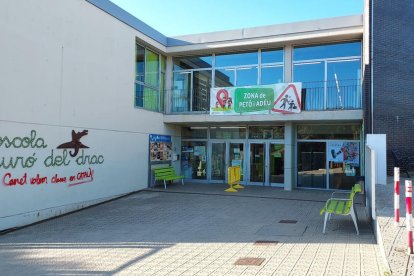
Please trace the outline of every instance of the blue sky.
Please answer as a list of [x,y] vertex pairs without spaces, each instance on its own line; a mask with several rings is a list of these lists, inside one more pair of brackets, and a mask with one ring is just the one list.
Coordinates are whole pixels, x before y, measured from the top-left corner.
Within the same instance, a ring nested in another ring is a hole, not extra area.
[[114,3],[165,35],[170,36],[218,31],[284,23],[315,19],[358,14],[362,14],[363,10],[363,0],[110,0]]

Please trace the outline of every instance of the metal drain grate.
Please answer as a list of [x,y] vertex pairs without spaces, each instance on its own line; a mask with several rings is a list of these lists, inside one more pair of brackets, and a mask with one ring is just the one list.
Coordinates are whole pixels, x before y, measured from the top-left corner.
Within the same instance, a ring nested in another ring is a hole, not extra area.
[[263,258],[240,258],[234,264],[234,265],[238,265],[255,266],[259,266],[266,260]]
[[279,243],[279,241],[262,240],[261,240],[257,241],[253,244],[256,245],[275,245]]
[[281,220],[277,223],[293,224],[296,224],[297,222],[297,220]]

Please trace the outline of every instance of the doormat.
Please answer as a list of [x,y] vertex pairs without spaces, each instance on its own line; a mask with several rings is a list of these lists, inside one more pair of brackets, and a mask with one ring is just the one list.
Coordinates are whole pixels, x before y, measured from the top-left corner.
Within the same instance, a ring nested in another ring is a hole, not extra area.
[[254,266],[259,266],[266,260],[263,258],[240,258],[233,264],[236,265]]

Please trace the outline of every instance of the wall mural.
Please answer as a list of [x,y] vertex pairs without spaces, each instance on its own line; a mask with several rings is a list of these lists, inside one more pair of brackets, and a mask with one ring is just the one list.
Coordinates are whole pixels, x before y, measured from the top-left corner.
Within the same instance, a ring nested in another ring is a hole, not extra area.
[[[18,136],[12,137],[6,136],[0,137],[0,151],[5,152],[3,149],[10,149],[10,156],[0,156],[0,167],[1,171],[8,170],[0,175],[2,184],[7,187],[28,185],[59,184],[66,184],[70,187],[91,182],[94,180],[94,171],[93,166],[103,164],[105,156],[92,154],[88,152],[89,147],[80,142],[80,139],[88,134],[88,129],[81,132],[76,132],[72,129],[72,141],[61,144],[55,148],[60,150],[51,149],[47,156],[43,158],[37,157],[49,148],[49,146],[43,137],[39,136],[36,130],[31,130],[30,134],[22,137]],[[39,171],[32,169],[35,165],[45,168],[59,168],[71,166],[75,169],[72,173],[66,174],[53,173],[49,175],[43,174]],[[23,156],[23,149],[31,150],[31,152]],[[21,173],[21,169],[27,169],[27,171]]]

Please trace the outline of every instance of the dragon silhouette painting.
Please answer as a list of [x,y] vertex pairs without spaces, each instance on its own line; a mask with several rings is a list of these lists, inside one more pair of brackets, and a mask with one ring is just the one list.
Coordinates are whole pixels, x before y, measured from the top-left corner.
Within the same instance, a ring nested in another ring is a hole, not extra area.
[[88,130],[84,130],[81,132],[74,132],[76,131],[72,130],[72,141],[68,142],[62,144],[57,147],[59,149],[74,149],[74,151],[69,151],[70,156],[75,157],[78,153],[80,148],[90,148],[79,141],[84,136],[88,134]]

